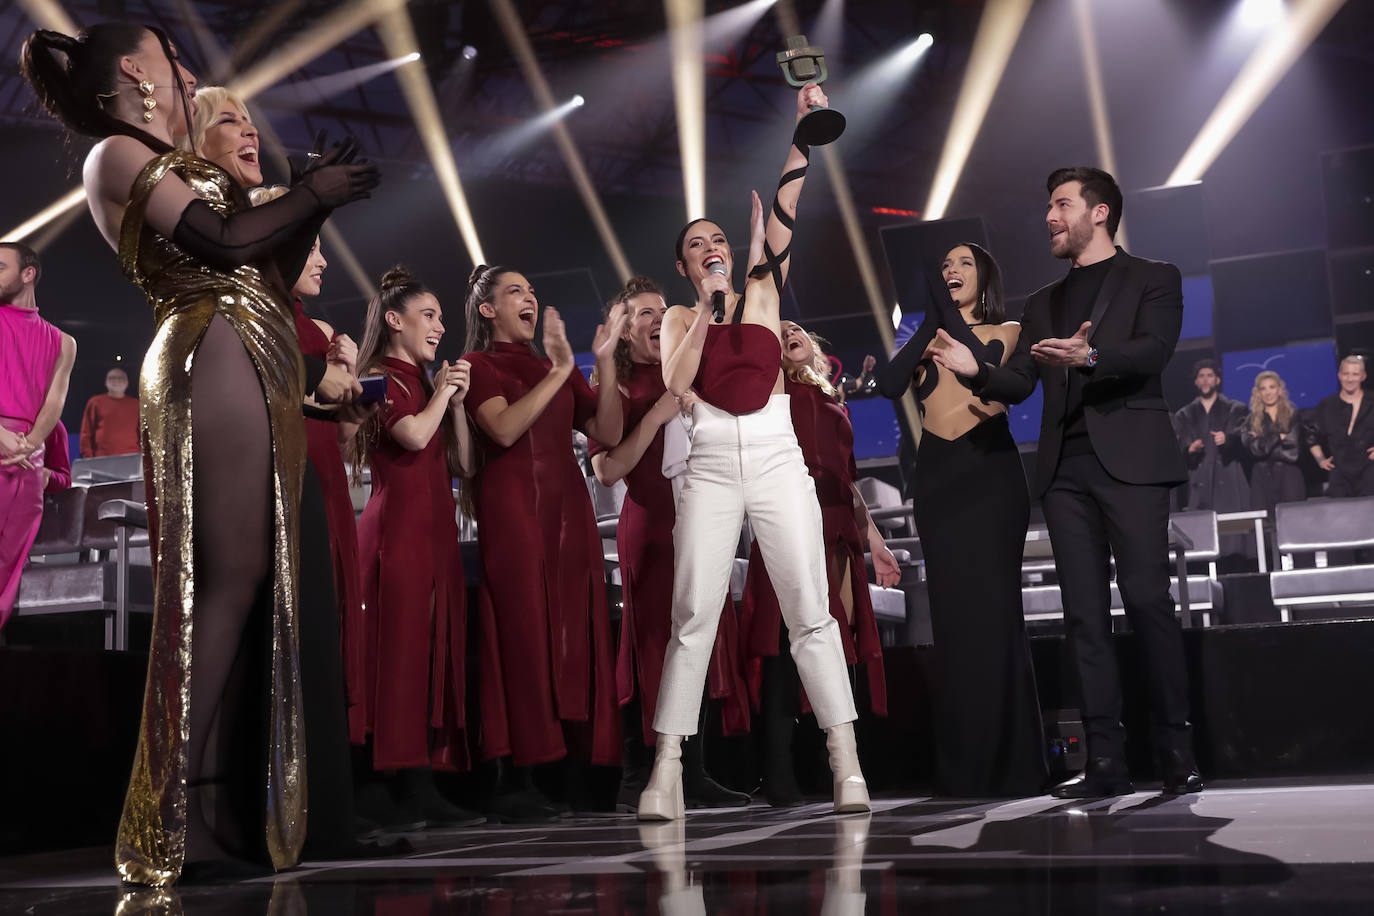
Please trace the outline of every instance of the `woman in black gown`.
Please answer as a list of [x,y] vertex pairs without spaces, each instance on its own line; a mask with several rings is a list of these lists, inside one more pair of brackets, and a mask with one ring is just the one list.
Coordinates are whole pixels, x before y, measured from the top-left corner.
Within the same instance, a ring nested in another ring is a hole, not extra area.
[[947,254],[940,271],[949,296],[934,294],[935,303],[920,327],[878,376],[879,388],[887,398],[900,398],[914,383],[924,430],[918,447],[913,495],[915,520],[926,564],[936,658],[935,717],[937,792],[955,797],[1010,797],[1040,794],[1047,780],[1043,733],[1021,602],[1020,569],[1029,512],[1029,496],[1019,455],[1010,433],[1005,405],[974,397],[965,381],[939,368],[929,355],[953,338],[967,345],[979,359],[998,364],[1016,347],[1020,326],[1006,321],[999,268],[984,248],[960,243]]

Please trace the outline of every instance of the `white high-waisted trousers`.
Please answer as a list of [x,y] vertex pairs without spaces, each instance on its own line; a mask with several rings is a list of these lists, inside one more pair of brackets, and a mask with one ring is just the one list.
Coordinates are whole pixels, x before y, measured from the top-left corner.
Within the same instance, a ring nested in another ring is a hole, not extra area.
[[744,517],[747,513],[781,607],[798,673],[822,730],[857,718],[837,622],[829,610],[821,515],[813,481],[807,470],[792,427],[789,395],[772,395],[764,408],[736,416],[702,402],[695,406],[691,453],[678,505],[674,532],[675,568],[671,634],[667,648],[653,729],[662,734],[686,736],[696,734],[703,688]]

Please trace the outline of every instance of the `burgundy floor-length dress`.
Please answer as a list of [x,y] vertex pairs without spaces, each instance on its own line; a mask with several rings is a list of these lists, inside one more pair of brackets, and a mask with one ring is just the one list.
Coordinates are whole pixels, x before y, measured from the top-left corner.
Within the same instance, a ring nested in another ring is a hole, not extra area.
[[[333,562],[335,594],[340,610],[340,629],[348,707],[349,736],[353,743],[362,744],[371,728],[370,706],[366,675],[366,647],[356,521],[346,473],[338,442],[338,423],[306,417],[308,459],[315,469],[323,494]],[[304,355],[326,359],[331,338],[304,312],[302,303],[295,301],[295,325]]]
[[374,748],[374,769],[385,770],[419,767],[466,768],[464,663],[466,619],[465,586],[445,440],[440,430],[421,451],[408,451],[390,436],[390,429],[401,418],[419,413],[428,402],[419,366],[387,357],[380,366],[388,378],[387,397],[393,404],[383,412],[383,430],[371,451],[372,495],[358,522],[358,544],[366,626],[367,676]]
[[[652,728],[666,649],[671,631],[674,558],[673,528],[676,514],[671,481],[662,475],[664,431],[661,427],[637,464],[625,477],[626,493],[616,533],[623,592],[621,635],[617,663],[617,687],[621,706],[630,702],[638,688],[644,740],[648,746],[657,742]],[[742,676],[737,615],[728,592],[706,680],[710,697],[726,700],[721,714],[725,734],[743,733],[750,727],[747,688]],[[635,429],[666,391],[660,364],[634,364],[622,384],[625,434]],[[592,454],[604,450],[593,443]]]
[[[887,714],[886,692],[881,643],[870,598],[864,546],[855,513],[852,486],[858,475],[853,452],[853,428],[842,406],[816,386],[788,380],[784,381],[795,432],[809,472],[814,480],[822,514],[831,613],[839,623],[847,664],[864,664],[872,710],[879,715]],[[782,613],[756,541],[752,546],[741,614],[745,668],[756,704],[761,684],[761,659],[778,654]],[[853,624],[849,624],[841,596],[842,584],[840,563],[835,560],[846,560],[850,570]]]
[[[583,430],[597,411],[597,395],[576,369],[530,427],[513,445],[505,449],[477,430],[481,461],[476,480],[475,503],[483,570],[480,597],[482,752],[487,759],[511,755],[517,767],[557,760],[570,751],[598,765],[619,765],[622,753],[610,624],[605,592],[602,550],[587,485],[571,449],[572,429]],[[552,363],[536,356],[528,345],[496,342],[490,350],[470,353],[471,387],[465,404],[473,417],[484,402],[500,395],[513,405],[547,375]]]

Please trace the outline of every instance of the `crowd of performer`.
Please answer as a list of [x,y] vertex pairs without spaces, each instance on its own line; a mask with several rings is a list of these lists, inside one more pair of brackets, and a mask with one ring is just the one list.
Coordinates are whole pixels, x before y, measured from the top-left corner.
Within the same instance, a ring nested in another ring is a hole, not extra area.
[[[696,297],[672,308],[654,280],[636,276],[615,296],[593,338],[594,380],[578,372],[563,321],[516,267],[478,264],[467,280],[464,357],[430,372],[446,329],[444,303],[403,266],[382,276],[358,344],[309,312],[327,265],[317,234],[331,211],[369,198],[382,177],[349,140],[293,163],[289,187],[263,188],[258,134],[243,103],[224,88],[200,88],[160,30],[106,23],[74,37],[39,30],[26,41],[21,68],[41,103],[69,129],[98,139],[83,172],[91,213],[128,279],[147,293],[157,323],[135,402],[119,369],[83,419],[83,454],[107,454],[135,403],[149,499],[156,599],[142,726],[115,854],[125,881],[156,886],[312,856],[349,855],[384,831],[556,819],[568,808],[545,793],[536,768],[565,758],[623,769],[617,804],[647,820],[681,818],[688,806],[746,805],[750,797],[713,780],[702,748],[708,701],[719,699],[724,732],[763,731],[763,796],[775,807],[801,804],[791,749],[796,718],[806,709],[825,733],[837,813],[870,809],[854,729],[857,694],[877,716],[887,713],[886,679],[868,582],[895,586],[902,575],[857,490],[852,431],[814,336],[779,314],[810,147],[794,136],[770,209],[752,196],[747,280],[736,293],[734,253],[720,223],[695,219],[677,235],[674,260]],[[947,296],[886,366],[866,364],[864,381],[894,399],[914,390],[923,418],[914,497],[938,653],[934,692],[938,790],[958,797],[1030,796],[1051,788],[1018,577],[1032,491],[1046,508],[1083,696],[1090,763],[1053,794],[1077,799],[1128,793],[1120,687],[1106,602],[1110,548],[1127,614],[1145,654],[1165,791],[1198,792],[1181,636],[1168,589],[1165,536],[1171,488],[1211,461],[1209,497],[1246,486],[1230,457],[1243,447],[1256,461],[1248,485],[1274,502],[1288,498],[1299,443],[1295,413],[1274,373],[1260,374],[1250,412],[1219,395],[1216,365],[1198,365],[1199,399],[1171,423],[1159,380],[1178,338],[1183,303],[1177,268],[1131,256],[1113,243],[1123,204],[1115,180],[1096,168],[1067,168],[1048,177],[1050,252],[1071,264],[1065,278],[1030,297],[1021,323],[1007,321],[998,264],[979,244],[952,247],[940,268]],[[0,415],[6,501],[31,506],[57,472],[38,445],[56,431],[76,343],[38,317],[33,294],[41,267],[27,247],[0,245],[0,333],[23,361],[6,360]],[[1343,492],[1367,492],[1374,455],[1361,361],[1345,361],[1340,393],[1317,408],[1311,451]],[[597,480],[626,487],[616,540],[624,597],[619,637],[612,630],[596,516],[571,440],[574,429],[588,437]],[[1041,385],[1046,393],[1036,471],[1028,490],[1006,414]],[[0,531],[0,608],[8,607],[32,533],[12,509]],[[454,480],[463,511],[476,522],[482,567],[470,608],[454,509]],[[491,777],[478,812],[452,803],[433,774],[477,769]],[[735,614],[728,584],[744,520],[753,538],[742,609]],[[371,497],[355,525],[347,468],[371,471]],[[817,85],[797,93],[796,119],[828,103]],[[384,378],[384,396],[363,395],[368,378]]]

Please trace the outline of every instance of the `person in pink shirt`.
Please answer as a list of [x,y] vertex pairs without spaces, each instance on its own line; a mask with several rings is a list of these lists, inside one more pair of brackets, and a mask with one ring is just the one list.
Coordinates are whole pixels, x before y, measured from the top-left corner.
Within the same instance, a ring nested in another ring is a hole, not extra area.
[[44,483],[44,494],[48,495],[70,488],[72,484],[70,450],[70,436],[64,424],[59,420],[44,442],[44,466],[42,472]]
[[4,626],[12,610],[24,561],[40,525],[43,504],[45,440],[60,420],[76,350],[75,341],[38,315],[34,291],[42,271],[38,256],[31,248],[15,241],[0,243],[0,629]]

